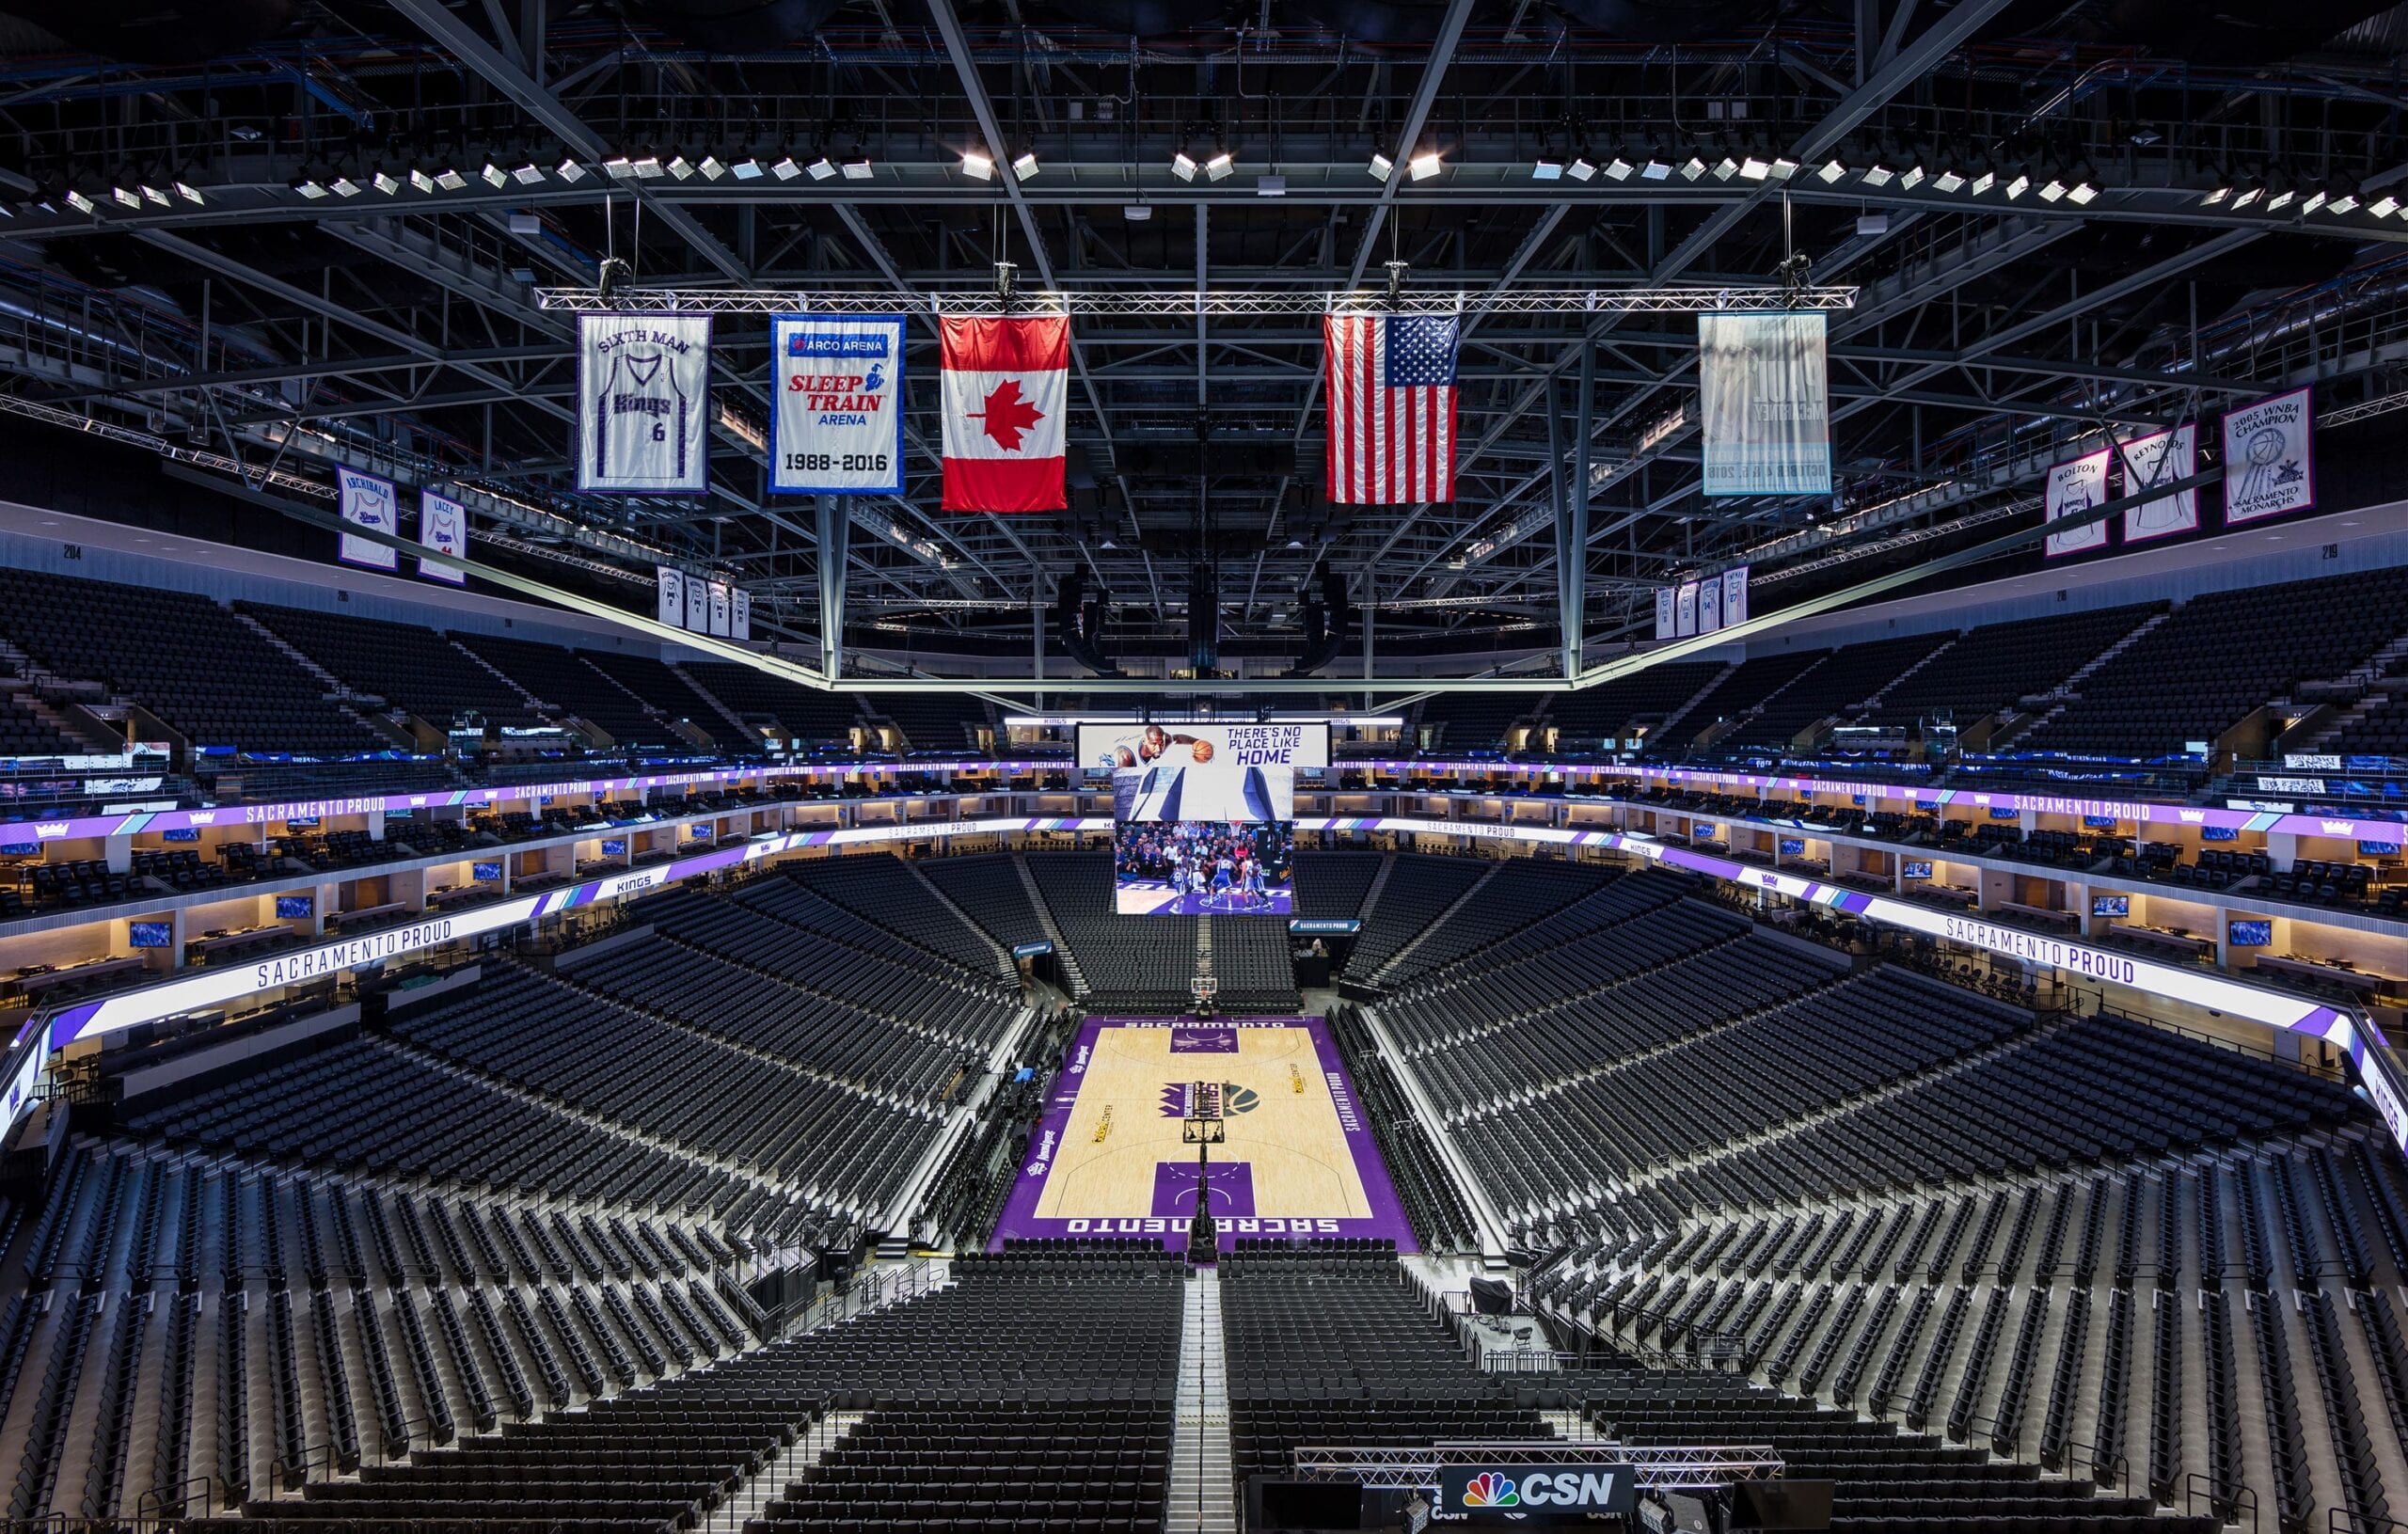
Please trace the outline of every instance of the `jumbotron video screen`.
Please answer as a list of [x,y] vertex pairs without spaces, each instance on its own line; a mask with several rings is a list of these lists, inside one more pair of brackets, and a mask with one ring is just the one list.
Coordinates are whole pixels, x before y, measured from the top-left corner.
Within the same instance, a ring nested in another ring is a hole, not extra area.
[[1112,773],[1115,812],[1115,909],[1129,915],[1259,914],[1284,917],[1292,914],[1291,859],[1296,770],[1327,765],[1329,731],[1325,723],[1212,724],[1157,721],[1141,723],[1082,723],[1078,735],[1078,759],[1092,768]]

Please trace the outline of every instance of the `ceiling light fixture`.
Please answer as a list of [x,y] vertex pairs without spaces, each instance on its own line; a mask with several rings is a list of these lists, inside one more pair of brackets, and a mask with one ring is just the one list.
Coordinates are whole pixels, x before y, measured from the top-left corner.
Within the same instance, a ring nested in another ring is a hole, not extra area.
[[1205,163],[1205,170],[1210,181],[1218,182],[1229,176],[1233,172],[1234,165],[1232,153],[1225,149],[1218,149]]
[[2031,179],[2026,175],[2020,173],[2004,187],[2006,198],[2010,200],[2017,199],[2031,187]]
[[1558,181],[1562,178],[1564,167],[1561,162],[1542,157],[1534,162],[1530,178],[1534,181]]
[[414,168],[409,173],[409,183],[421,194],[431,194],[436,188],[435,178],[421,169]]
[[1198,163],[1183,150],[1174,152],[1171,162],[1171,167],[1175,176],[1182,182],[1193,182],[1199,168]]
[[545,179],[545,173],[540,165],[531,161],[520,165],[513,170],[512,176],[521,185],[537,184]]
[[[325,185],[313,179],[295,180],[292,184],[292,190],[308,199],[315,200],[328,196],[328,190]],[[71,194],[71,200],[75,194]]]
[[[1618,155],[1608,161],[1603,168],[1606,175],[1616,182],[1627,180],[1634,172],[1635,167]],[[1575,172],[1577,175],[1577,166],[1585,162],[1576,162]]]
[[[346,177],[337,179],[328,184],[330,188],[338,196],[347,198],[356,196],[364,189],[360,184]],[[190,200],[199,201],[198,194],[190,194]],[[179,192],[185,192],[189,191],[179,183]]]
[[667,164],[666,168],[670,175],[679,181],[688,180],[696,173],[696,166],[681,154],[677,154]]
[[759,179],[767,169],[757,158],[749,156],[731,165],[731,172],[737,181],[747,182]]
[[2253,186],[2234,197],[2230,206],[2236,211],[2245,208],[2258,201],[2263,195],[2263,188]]
[[707,154],[698,166],[705,178],[715,182],[727,174],[728,167],[714,155]]
[[1702,159],[1693,155],[1679,166],[1680,174],[1687,181],[1694,182],[1703,175],[1708,167]]
[[[790,182],[802,174],[802,166],[789,155],[783,158],[769,167],[773,175],[782,182]],[[963,169],[982,180],[991,176],[991,163],[985,161],[983,156],[974,156],[965,152]],[[970,163],[973,158],[978,159],[985,167],[983,171],[973,168]]]
[[1376,180],[1386,182],[1391,176],[1394,169],[1394,162],[1384,153],[1374,151],[1370,158],[1368,171]]
[[372,183],[379,193],[389,197],[396,195],[401,188],[402,182],[388,173],[380,170],[372,177]]
[[96,212],[96,206],[92,199],[78,190],[70,189],[66,195],[66,200],[78,211],[88,214]]
[[2067,200],[2078,206],[2087,206],[2099,197],[2099,189],[2085,179],[2075,182],[2067,193]]
[[1877,161],[1864,169],[1861,179],[1864,184],[1877,188],[1887,185],[1894,177],[1895,173],[1884,164]]
[[1022,182],[1029,181],[1039,172],[1040,166],[1034,150],[1024,150],[1011,161],[1011,169],[1016,180]]
[[809,164],[806,167],[811,178],[816,181],[823,181],[835,178],[839,172],[835,165],[827,155],[823,155]]
[[586,168],[573,157],[565,157],[552,172],[562,181],[572,184],[583,179],[587,173]]
[[[988,155],[973,150],[965,150],[962,155],[960,167],[963,173],[978,181],[990,181],[994,174],[994,164]],[[782,178],[786,175],[783,164],[779,168]]]
[[1416,182],[1425,181],[1438,174],[1442,166],[1441,156],[1433,150],[1413,156],[1408,164],[1411,179]]
[[437,186],[446,191],[457,191],[462,189],[467,184],[466,176],[453,167],[446,166],[436,174],[435,180]]
[[2334,198],[2327,203],[2327,210],[2337,214],[2345,214],[2353,211],[2360,205],[2359,200],[2353,193],[2345,193]]
[[1669,178],[1673,168],[1669,163],[1651,154],[1640,171],[1641,179],[1661,182]]
[[[171,184],[176,194],[187,201],[199,206],[204,201],[203,195],[191,185],[182,181],[177,181]],[[355,193],[357,189],[355,185],[352,189]]]
[[1833,158],[1827,161],[1815,173],[1818,179],[1828,184],[1834,182],[1844,177],[1847,172],[1847,167],[1840,159]]
[[845,179],[860,181],[872,179],[874,171],[873,163],[864,157],[842,163],[840,168]]
[[490,185],[498,189],[507,185],[509,182],[509,174],[492,162],[484,162],[480,173],[481,178]]

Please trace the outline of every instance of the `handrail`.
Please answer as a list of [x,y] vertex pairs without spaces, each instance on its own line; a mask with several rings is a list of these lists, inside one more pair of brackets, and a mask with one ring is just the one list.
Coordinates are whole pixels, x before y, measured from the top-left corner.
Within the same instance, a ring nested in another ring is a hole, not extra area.
[[2098,1446],[2068,1438],[2064,1441],[2065,1463],[2070,1473],[2086,1463],[2089,1466],[2088,1478],[2098,1488],[2110,1489],[2125,1484],[2129,1475],[2129,1462],[2124,1454],[2117,1452],[2106,1461],[2099,1461]]
[[213,1510],[216,1500],[216,1479],[209,1474],[188,1478],[168,1487],[148,1489],[136,1499],[136,1521],[155,1516],[163,1519],[168,1516],[166,1510],[172,1495],[177,1519],[188,1516],[191,1504],[191,1489],[197,1486],[202,1489],[204,1513]]
[[2203,1502],[2210,1513],[2227,1525],[2242,1524],[2245,1513],[2246,1526],[2252,1534],[2256,1534],[2259,1526],[2258,1501],[2256,1493],[2245,1485],[2236,1484],[2230,1497],[2219,1497],[2211,1479],[2202,1472],[2194,1471],[2186,1474],[2183,1482],[2183,1506],[2186,1516],[2195,1516],[2198,1506]]

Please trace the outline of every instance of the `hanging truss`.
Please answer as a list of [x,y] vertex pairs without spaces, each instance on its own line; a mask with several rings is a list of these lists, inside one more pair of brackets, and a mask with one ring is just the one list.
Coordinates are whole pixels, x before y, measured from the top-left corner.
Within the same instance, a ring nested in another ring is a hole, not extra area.
[[1216,315],[1296,316],[1354,310],[1416,314],[1580,314],[1694,313],[1768,308],[1844,310],[1854,307],[1859,290],[1853,286],[1783,288],[1766,286],[1683,286],[1675,287],[1405,290],[1392,301],[1385,290],[1340,291],[1308,287],[1209,291],[1017,290],[1007,298],[990,288],[896,293],[890,289],[818,290],[710,288],[621,288],[606,299],[596,289],[538,288],[535,294],[545,309],[578,311],[646,310],[756,314],[907,309],[944,315],[1068,314],[1129,317]]
[[1771,1446],[1652,1447],[1622,1444],[1576,1444],[1547,1440],[1532,1442],[1441,1442],[1425,1448],[1388,1447],[1302,1447],[1292,1450],[1292,1473],[1301,1480],[1351,1481],[1371,1489],[1418,1489],[1435,1492],[1442,1468],[1531,1463],[1583,1463],[1630,1465],[1640,1489],[1658,1492],[1711,1490],[1741,1482],[1780,1479],[1786,1463]]

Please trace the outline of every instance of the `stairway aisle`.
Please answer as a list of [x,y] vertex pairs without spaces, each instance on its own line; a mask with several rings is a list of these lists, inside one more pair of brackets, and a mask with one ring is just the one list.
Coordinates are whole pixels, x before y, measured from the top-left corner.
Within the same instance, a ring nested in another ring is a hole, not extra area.
[[1171,1473],[1163,1527],[1171,1534],[1235,1534],[1236,1525],[1222,1316],[1217,1272],[1208,1267],[1196,1271],[1186,1285]]

